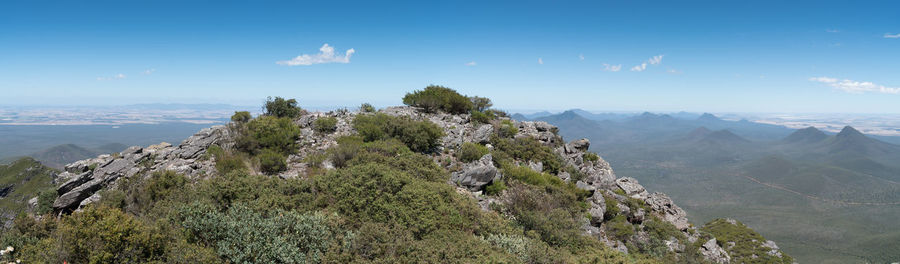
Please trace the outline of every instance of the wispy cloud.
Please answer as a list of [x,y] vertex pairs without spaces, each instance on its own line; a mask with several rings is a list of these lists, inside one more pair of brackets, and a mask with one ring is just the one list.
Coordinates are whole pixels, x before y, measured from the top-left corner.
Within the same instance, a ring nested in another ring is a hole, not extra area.
[[630,69],[632,71],[641,72],[645,70],[646,70],[647,64],[648,63],[642,63],[642,64],[635,66]]
[[142,74],[147,75],[149,75],[155,72],[157,70],[153,69],[150,69],[143,71]]
[[826,32],[831,33],[840,33],[841,31],[837,29],[826,29]]
[[840,80],[836,78],[826,77],[813,77],[808,80],[825,84],[848,93],[866,93],[870,92],[892,94],[900,94],[900,88],[894,87],[888,87],[870,82],[863,82],[846,79]]
[[680,74],[684,72],[674,69],[670,68],[665,72],[672,74]]
[[120,73],[116,75],[111,77],[97,77],[96,80],[101,81],[105,81],[121,79],[125,79],[126,77],[126,75]]
[[885,33],[884,35],[884,39],[885,38],[897,39],[900,38],[900,33],[894,34],[889,33]]
[[621,64],[617,65],[603,64],[603,71],[617,72],[621,70],[622,66]]
[[475,66],[478,64],[474,61],[472,61],[465,64],[467,66]]
[[352,48],[347,50],[344,55],[336,54],[334,48],[325,43],[320,49],[320,53],[312,55],[307,54],[303,54],[292,59],[284,61],[277,61],[276,63],[280,65],[293,66],[303,65],[306,66],[315,64],[332,63],[349,63],[351,56],[356,52]]
[[579,58],[580,61],[584,61],[585,59],[584,55],[583,54],[579,54],[578,58]]
[[657,65],[661,64],[664,55],[658,55],[652,57],[645,62],[642,63],[631,68],[630,70],[633,71],[637,72],[641,72],[647,69],[648,64],[651,65]]
[[542,65],[543,64],[545,63],[543,62],[542,58],[539,58],[538,60],[538,64]]

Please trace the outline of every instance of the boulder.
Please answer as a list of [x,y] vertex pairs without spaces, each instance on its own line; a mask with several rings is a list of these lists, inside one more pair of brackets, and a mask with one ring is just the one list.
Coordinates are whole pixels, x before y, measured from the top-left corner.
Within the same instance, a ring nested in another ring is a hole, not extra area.
[[590,207],[589,212],[591,224],[598,225],[603,221],[605,212],[607,211],[605,199],[603,196],[601,191],[595,191],[590,199],[588,199],[588,203]]
[[624,177],[616,180],[616,185],[624,191],[625,191],[626,195],[634,198],[641,199],[645,199],[650,195],[643,186],[639,184],[637,180],[633,178],[629,177]]
[[488,143],[493,132],[493,128],[492,125],[488,124],[484,124],[477,127],[473,134],[473,142],[478,143]]
[[501,175],[499,171],[493,164],[492,158],[491,154],[487,154],[478,160],[470,163],[464,164],[461,170],[453,173],[451,176],[451,181],[459,186],[463,187],[472,191],[478,191],[483,189],[487,184],[500,179]]
[[92,172],[88,171],[90,172],[85,172],[74,177],[64,183],[57,188],[57,193],[60,195],[64,194],[81,185],[91,180],[92,178]]
[[583,152],[588,150],[590,146],[590,143],[588,139],[584,138],[576,140],[575,140],[569,143],[568,146],[575,150]]
[[77,208],[83,200],[89,197],[101,188],[104,182],[102,178],[97,178],[85,183],[58,197],[54,202],[52,206],[55,211],[69,212]]
[[712,238],[701,246],[700,251],[701,255],[707,260],[716,263],[722,264],[730,262],[730,257],[725,250],[720,247],[717,243],[716,239]]
[[679,207],[666,195],[662,193],[654,193],[649,195],[645,201],[653,211],[662,215],[663,220],[673,224],[677,228],[683,231],[687,230],[690,226],[686,216],[686,212]]

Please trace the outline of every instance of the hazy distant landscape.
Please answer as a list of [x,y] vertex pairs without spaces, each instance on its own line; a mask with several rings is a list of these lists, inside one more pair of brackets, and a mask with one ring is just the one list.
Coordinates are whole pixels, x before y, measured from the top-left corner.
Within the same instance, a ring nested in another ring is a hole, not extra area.
[[[896,141],[897,137],[871,137],[845,124],[836,134],[831,128],[824,131],[814,128],[795,129],[769,123],[723,120],[711,114],[676,113],[672,114],[597,114],[581,110],[573,110],[557,114],[541,113],[531,116],[521,115],[517,117],[544,121],[559,126],[562,135],[567,139],[588,138],[592,143],[591,148],[610,162],[619,177],[634,177],[650,188],[670,194],[682,204],[696,225],[723,215],[741,220],[764,235],[779,241],[782,248],[803,263],[887,262],[900,257],[900,221],[900,157],[900,146],[885,141]],[[817,120],[806,119],[805,123],[837,126],[841,116]],[[894,121],[890,118],[880,122],[875,118],[867,118],[865,123],[872,127],[886,127]]]

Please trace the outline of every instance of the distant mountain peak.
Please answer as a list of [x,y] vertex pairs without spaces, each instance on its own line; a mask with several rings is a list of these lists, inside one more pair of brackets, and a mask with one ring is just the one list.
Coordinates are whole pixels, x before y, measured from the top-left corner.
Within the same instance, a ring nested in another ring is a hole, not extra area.
[[808,142],[810,143],[815,142],[819,142],[826,139],[828,137],[825,133],[818,129],[812,126],[800,129],[799,129],[794,132],[784,139],[784,141],[789,142]]
[[703,113],[698,119],[698,120],[705,121],[721,121],[721,119],[714,115],[710,113]]
[[735,134],[729,130],[725,129],[721,130],[714,131],[710,133],[705,137],[704,137],[702,141],[707,142],[734,143],[744,143],[749,141]]
[[707,136],[712,132],[711,130],[703,126],[701,126],[691,131],[685,138],[685,139],[690,140],[699,140],[703,139]]
[[838,138],[842,138],[861,137],[866,137],[863,133],[848,125],[843,128],[836,136]]

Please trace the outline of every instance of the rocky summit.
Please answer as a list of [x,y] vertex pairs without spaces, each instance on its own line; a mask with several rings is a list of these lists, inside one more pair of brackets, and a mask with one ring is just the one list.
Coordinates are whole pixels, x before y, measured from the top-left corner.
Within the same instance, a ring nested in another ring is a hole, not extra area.
[[[483,211],[501,207],[503,203],[510,200],[506,191],[487,195],[486,188],[509,177],[496,164],[497,160],[489,152],[469,162],[460,159],[457,153],[465,143],[483,144],[489,151],[497,148],[490,143],[499,132],[496,124],[507,124],[513,132],[512,139],[533,139],[552,150],[561,162],[557,167],[574,168],[548,174],[588,194],[584,200],[586,212],[581,232],[598,239],[611,248],[627,253],[633,243],[650,243],[652,230],[646,225],[664,225],[674,227],[674,231],[664,243],[667,251],[678,256],[694,246],[704,261],[716,263],[729,263],[732,259],[727,250],[721,247],[717,240],[689,223],[685,212],[666,194],[648,191],[634,178],[617,176],[608,163],[588,150],[590,143],[587,139],[577,139],[567,142],[557,134],[558,128],[545,122],[517,121],[501,117],[491,123],[475,122],[469,114],[428,113],[415,107],[404,106],[383,108],[377,113],[436,124],[444,132],[437,148],[426,154],[452,174],[446,183],[456,188],[458,193],[477,199]],[[209,154],[211,145],[230,150],[235,148],[238,123],[204,129],[175,146],[165,143],[144,147],[131,147],[120,153],[105,155],[68,164],[59,176],[58,197],[52,204],[53,209],[60,214],[76,212],[100,200],[103,189],[116,189],[124,179],[136,177],[148,178],[154,172],[171,171],[196,179],[217,175],[216,157]],[[291,120],[300,130],[296,143],[296,151],[286,157],[286,168],[274,175],[283,178],[305,178],[313,168],[335,169],[334,161],[309,159],[338,145],[339,138],[358,134],[352,123],[357,116],[373,114],[353,111],[334,111],[330,112],[305,112]],[[523,167],[538,173],[548,173],[542,161],[514,159],[514,165]],[[318,119],[336,119],[332,133],[320,133],[315,126]],[[774,242],[765,241],[773,256],[781,254]],[[620,233],[621,226],[626,226],[633,231]]]

